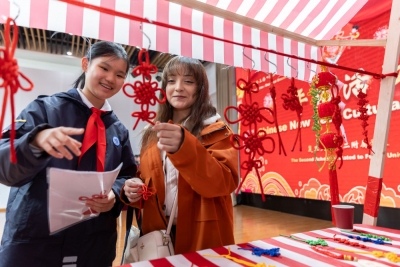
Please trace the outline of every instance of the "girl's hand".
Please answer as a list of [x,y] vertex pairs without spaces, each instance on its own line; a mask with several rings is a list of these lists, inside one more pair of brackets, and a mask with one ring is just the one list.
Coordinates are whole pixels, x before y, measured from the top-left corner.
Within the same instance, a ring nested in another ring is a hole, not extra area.
[[141,189],[143,184],[144,184],[142,180],[138,178],[132,178],[127,180],[126,179],[124,189],[125,195],[128,199],[130,203],[134,203],[138,201],[142,198],[142,193],[138,191],[142,190]]
[[36,135],[34,139],[31,143],[32,145],[41,149],[45,151],[50,155],[56,158],[60,159],[65,157],[70,161],[73,157],[70,151],[76,156],[80,156],[81,152],[80,149],[82,144],[76,140],[70,137],[70,135],[78,135],[83,134],[84,130],[83,128],[77,129],[79,128],[63,127],[56,127],[58,128],[46,129],[41,131]]
[[152,130],[157,131],[157,136],[159,139],[157,146],[160,150],[163,150],[169,153],[174,153],[179,150],[180,147],[183,141],[183,131],[181,127],[175,124],[168,123],[164,123],[156,122],[156,126],[155,124],[152,128]]
[[106,212],[112,209],[116,200],[114,192],[111,190],[109,194],[103,198],[100,198],[86,201],[86,206],[87,206],[91,209],[98,212]]

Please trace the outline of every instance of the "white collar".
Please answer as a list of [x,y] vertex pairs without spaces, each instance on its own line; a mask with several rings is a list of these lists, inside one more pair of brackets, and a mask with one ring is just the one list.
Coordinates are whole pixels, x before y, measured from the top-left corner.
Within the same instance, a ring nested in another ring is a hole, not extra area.
[[[95,106],[87,99],[87,97],[83,94],[82,90],[77,88],[77,90],[84,104],[88,106],[88,108],[91,108]],[[101,109],[99,110],[108,111],[112,111],[112,109],[108,101],[106,99],[105,102]]]
[[215,123],[217,120],[221,118],[221,117],[217,112],[216,115],[213,116],[203,121],[203,123],[205,126],[208,125]]

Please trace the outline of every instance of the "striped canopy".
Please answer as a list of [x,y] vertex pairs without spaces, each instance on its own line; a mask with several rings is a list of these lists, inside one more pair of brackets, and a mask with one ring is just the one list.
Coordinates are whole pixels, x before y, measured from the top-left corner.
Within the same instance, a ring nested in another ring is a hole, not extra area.
[[[188,29],[239,43],[251,45],[311,59],[320,59],[320,55],[317,47],[292,40],[224,19],[164,0],[81,0],[81,2],[104,7],[114,10]],[[198,0],[204,3],[261,22],[318,40],[329,39],[333,36],[357,13],[368,0]],[[97,11],[79,7],[55,0],[14,0],[20,7],[20,13],[16,23],[20,26],[30,27],[75,34],[87,37],[111,41],[133,46],[148,47],[149,42],[140,31],[140,23],[136,21],[101,13]],[[243,47],[204,37],[158,26],[147,23],[143,23],[143,30],[151,40],[151,50],[196,58],[202,60],[239,67],[252,68],[266,72],[276,72],[280,75],[289,77],[296,76],[297,71],[288,65],[286,58],[270,53],[265,53],[256,49],[245,49],[243,55]],[[298,70],[298,80],[309,80],[313,74],[306,66],[305,62],[292,59],[288,63]],[[6,0],[0,0],[0,15],[15,17],[17,13],[17,7]],[[265,57],[277,65],[277,69],[263,58]],[[0,17],[0,23],[5,21]]]

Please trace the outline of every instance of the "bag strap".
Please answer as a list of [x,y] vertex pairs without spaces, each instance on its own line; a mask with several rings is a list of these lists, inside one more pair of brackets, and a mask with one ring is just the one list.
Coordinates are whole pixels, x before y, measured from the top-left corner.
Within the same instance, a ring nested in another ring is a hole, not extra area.
[[[127,206],[126,223],[126,229],[125,240],[124,245],[123,252],[120,265],[123,265],[124,263],[124,252],[125,252],[128,241],[130,231],[132,224],[134,213],[134,208],[130,206]],[[122,216],[121,214],[120,216]]]
[[177,190],[176,195],[171,212],[170,217],[168,224],[167,229],[165,234],[167,235],[171,235],[170,234],[172,226],[175,216],[177,208],[178,198],[178,192]]

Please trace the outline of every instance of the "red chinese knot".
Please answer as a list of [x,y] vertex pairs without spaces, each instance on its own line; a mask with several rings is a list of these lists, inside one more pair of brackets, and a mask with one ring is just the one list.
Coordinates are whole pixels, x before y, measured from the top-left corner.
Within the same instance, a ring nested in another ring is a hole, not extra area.
[[[166,102],[166,98],[165,93],[162,89],[158,88],[158,84],[156,81],[152,81],[152,77],[151,74],[155,74],[158,70],[156,66],[151,64],[150,63],[149,55],[147,50],[143,48],[140,50],[138,58],[140,64],[134,68],[132,72],[134,76],[142,76],[142,81],[135,81],[133,84],[127,83],[123,86],[123,90],[124,94],[131,98],[133,98],[135,103],[141,106],[141,111],[136,111],[131,114],[132,116],[137,118],[136,122],[133,128],[135,130],[140,120],[149,122],[150,124],[154,125],[153,119],[156,117],[156,112],[149,110],[149,107],[158,104],[156,103],[162,104]],[[128,93],[128,88],[132,89],[134,93]],[[160,94],[158,98],[156,94],[158,90]],[[143,56],[145,56],[145,60],[143,62]]]
[[[15,128],[15,107],[14,96],[20,88],[25,91],[31,91],[34,85],[26,76],[19,71],[17,61],[14,57],[15,50],[18,42],[18,29],[14,20],[10,18],[7,18],[4,28],[4,48],[0,48],[0,79],[2,82],[0,88],[4,88],[3,104],[2,106],[0,120],[0,127],[2,130],[8,100],[10,101],[11,111],[11,120],[10,143],[11,154],[10,159],[12,163],[16,163],[17,159],[14,144],[14,140],[16,135]],[[19,80],[20,75],[28,84],[27,88],[22,86]],[[13,38],[11,38],[11,22],[13,25],[12,31],[13,33]],[[2,136],[2,132],[0,132],[0,139]]]

